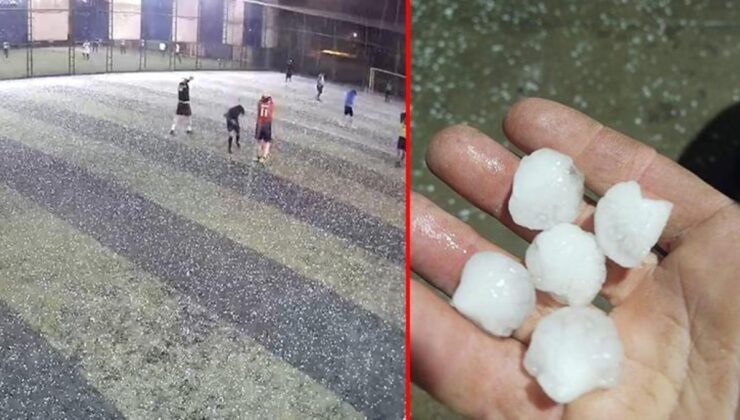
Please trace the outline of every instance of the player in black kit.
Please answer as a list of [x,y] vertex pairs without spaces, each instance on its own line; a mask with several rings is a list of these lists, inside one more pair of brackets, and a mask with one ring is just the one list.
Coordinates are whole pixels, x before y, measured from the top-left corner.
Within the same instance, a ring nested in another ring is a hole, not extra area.
[[170,132],[170,134],[174,135],[179,123],[184,120],[187,124],[186,132],[189,134],[192,133],[191,118],[192,113],[190,105],[189,86],[189,82],[193,80],[192,76],[184,79],[178,84],[178,103],[174,120]]
[[288,82],[292,81],[292,77],[294,68],[294,62],[292,58],[289,58],[286,65],[285,83],[287,84]]
[[235,139],[237,149],[240,148],[240,134],[239,117],[245,114],[245,110],[240,104],[229,109],[224,116],[226,119],[227,130],[229,134],[228,141],[228,153],[231,154],[232,152],[232,141]]

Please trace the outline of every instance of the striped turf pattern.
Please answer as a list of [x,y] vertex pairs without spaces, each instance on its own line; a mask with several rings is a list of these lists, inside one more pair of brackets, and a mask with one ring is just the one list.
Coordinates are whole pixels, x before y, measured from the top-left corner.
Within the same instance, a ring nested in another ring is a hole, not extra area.
[[[392,166],[401,103],[386,104],[377,96],[360,94],[353,128],[342,127],[343,86],[327,85],[323,103],[315,102],[312,80],[298,78],[286,88],[280,75],[274,73],[198,72],[191,88],[195,134],[168,136],[180,73],[126,74],[0,82],[0,418],[402,418],[404,397],[403,282],[403,171]],[[276,100],[275,151],[265,166],[252,162],[254,152],[251,137],[257,96],[267,89]],[[246,109],[241,150],[226,154],[223,112],[241,99]]]

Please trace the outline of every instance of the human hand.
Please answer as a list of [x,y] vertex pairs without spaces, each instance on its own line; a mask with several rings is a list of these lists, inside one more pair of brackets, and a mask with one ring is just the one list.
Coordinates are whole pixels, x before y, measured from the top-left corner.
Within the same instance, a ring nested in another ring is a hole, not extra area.
[[[636,269],[624,269],[609,261],[607,279],[601,293],[615,306],[610,314],[623,342],[625,355],[620,383],[612,389],[594,391],[563,407],[551,401],[523,368],[523,356],[536,321],[560,305],[539,291],[537,309],[511,339],[496,338],[485,333],[418,281],[411,281],[411,365],[413,381],[456,411],[474,418],[499,418],[646,419],[687,418],[728,419],[738,415],[740,369],[740,206],[677,164],[647,146],[613,130],[568,107],[543,99],[527,99],[515,105],[505,117],[504,131],[511,142],[527,153],[546,146],[571,156],[585,176],[587,187],[601,196],[613,183],[637,179],[646,196],[668,200],[675,206],[658,244],[668,253],[660,262],[653,253]],[[507,209],[513,175],[520,159],[496,142],[470,127],[456,126],[437,133],[425,156],[431,171],[477,207],[490,214],[529,242],[538,233],[515,225]],[[411,263],[413,271],[446,294],[452,296],[465,263],[473,253],[484,250],[505,252],[419,194],[411,195]],[[592,232],[594,203],[583,201],[577,224]]]

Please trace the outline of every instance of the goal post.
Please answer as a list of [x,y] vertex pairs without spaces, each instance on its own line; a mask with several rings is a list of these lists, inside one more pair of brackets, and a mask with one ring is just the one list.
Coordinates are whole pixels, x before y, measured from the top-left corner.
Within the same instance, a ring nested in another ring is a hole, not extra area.
[[398,96],[404,96],[405,88],[405,75],[393,72],[375,67],[371,67],[369,71],[367,91],[381,94],[385,94],[387,87],[390,85],[391,95]]

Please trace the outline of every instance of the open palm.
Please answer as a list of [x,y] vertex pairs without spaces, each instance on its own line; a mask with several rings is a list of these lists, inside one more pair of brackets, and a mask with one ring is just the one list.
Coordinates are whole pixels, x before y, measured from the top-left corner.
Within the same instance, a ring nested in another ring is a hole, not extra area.
[[[740,207],[684,169],[647,146],[602,125],[573,109],[543,99],[527,99],[515,105],[506,116],[503,129],[510,141],[527,153],[546,146],[571,156],[585,176],[587,188],[601,195],[614,183],[637,179],[646,195],[667,200],[674,204],[673,212],[659,244],[668,254],[660,261],[652,253],[640,267],[627,270],[608,262],[608,277],[601,293],[615,306],[610,314],[620,333],[625,352],[621,383],[613,389],[594,391],[565,406],[552,403],[523,368],[522,360],[532,331],[538,319],[560,305],[539,293],[537,310],[512,338],[502,339],[488,335],[466,319],[422,283],[411,282],[411,343],[413,380],[445,404],[473,418],[661,419],[666,418],[728,419],[737,416],[740,371]],[[440,131],[426,153],[428,166],[435,174],[478,208],[491,214],[529,242],[537,233],[513,224],[507,208],[518,157],[482,133],[463,125]],[[417,193],[411,199],[411,262],[413,271],[447,295],[454,293],[464,264],[472,254],[482,250],[504,251]],[[594,205],[584,200],[577,224],[592,231]]]

